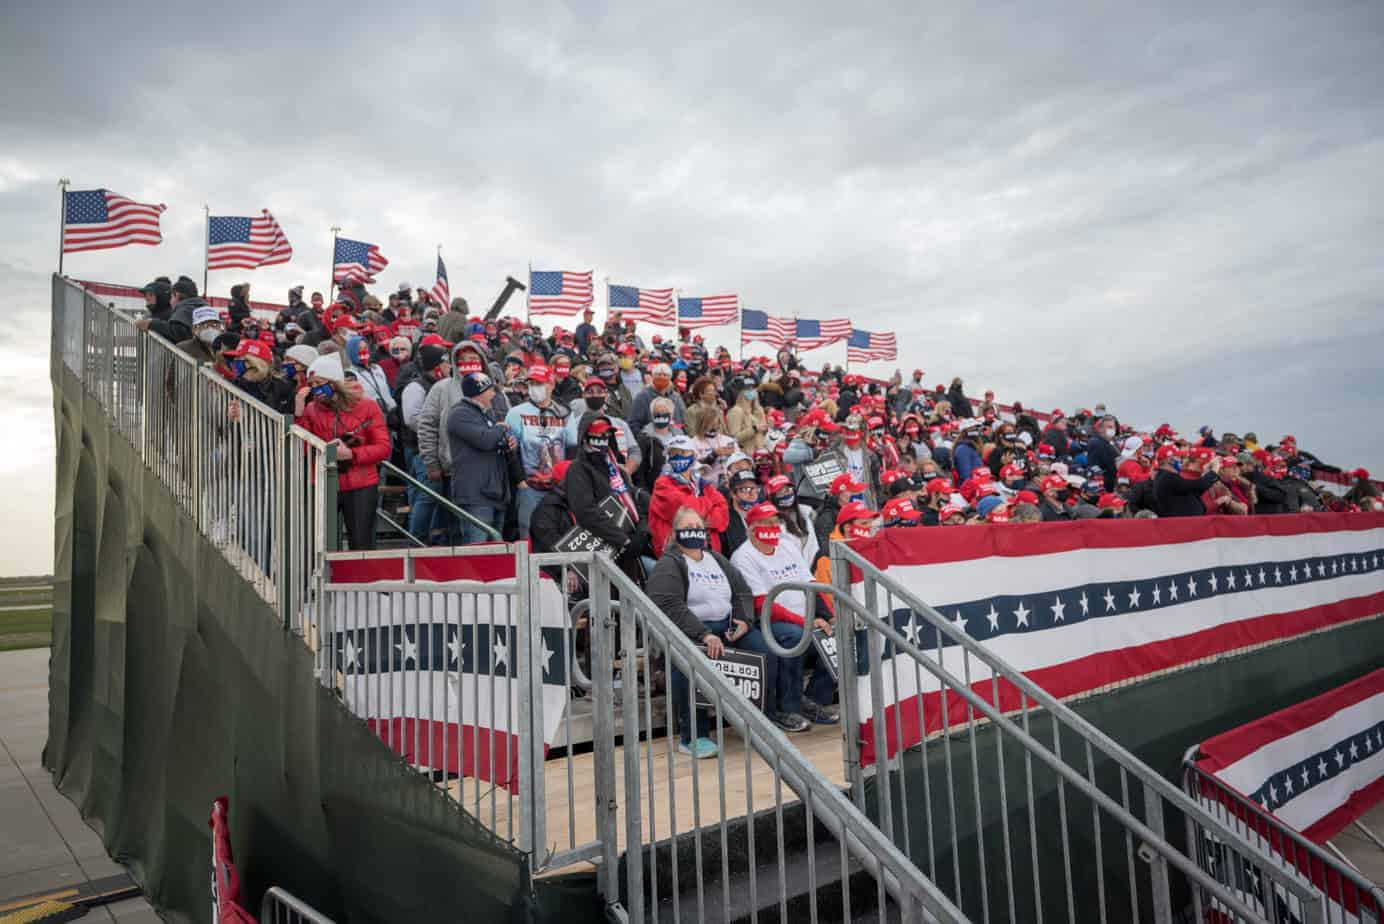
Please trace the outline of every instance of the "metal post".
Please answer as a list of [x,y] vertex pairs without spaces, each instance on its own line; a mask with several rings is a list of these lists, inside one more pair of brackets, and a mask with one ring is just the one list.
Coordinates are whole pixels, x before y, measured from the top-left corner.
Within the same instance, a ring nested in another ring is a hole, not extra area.
[[533,269],[531,260],[528,265],[528,286],[525,290],[525,298],[526,302],[525,315],[525,322],[527,325],[530,321],[531,299],[531,291],[533,283],[532,279]]
[[[637,628],[639,603],[626,594],[622,594],[620,623],[622,668],[621,675],[625,785],[627,903],[631,919],[638,921],[645,920],[644,869],[640,782],[640,763],[641,759]],[[695,699],[695,675],[689,669],[689,695]],[[645,625],[645,644],[652,647],[652,625]],[[608,558],[599,555],[601,569],[616,567]],[[670,649],[668,659],[668,669],[670,678],[674,667]],[[670,837],[676,837],[677,832],[670,829]],[[656,875],[656,869],[650,869],[650,875]],[[672,735],[671,722],[667,733]]]
[[[1173,920],[1173,916],[1168,867],[1165,857],[1157,851],[1149,851],[1150,881],[1153,905],[1153,920],[1159,924],[1169,924]],[[1161,842],[1166,840],[1161,795],[1152,787],[1144,783],[1145,823]]]
[[204,299],[208,294],[209,252],[210,224],[209,205],[204,204],[205,225],[204,232],[204,271],[202,293]]
[[[858,700],[856,616],[849,607],[838,606],[835,620],[838,651],[840,708],[841,724],[843,736],[843,756],[845,777],[850,787],[853,800],[858,808],[865,810],[863,780],[860,761],[860,721]],[[850,565],[842,553],[843,545],[832,541],[830,548],[832,581],[843,595],[850,596]]]
[[60,223],[58,275],[62,276],[63,272],[65,248],[66,202],[67,189],[71,183],[70,179],[64,177],[59,180],[58,185],[60,192]]
[[295,444],[291,434],[294,417],[290,414],[282,416],[279,436],[281,465],[280,474],[279,508],[276,527],[277,533],[279,571],[278,578],[278,607],[285,629],[291,629],[294,623],[292,608],[299,604],[293,598],[293,577],[294,536],[290,534],[293,522],[292,505],[298,492],[298,487],[293,477],[293,464]]
[[322,507],[317,527],[320,531],[321,540],[320,547],[324,553],[338,551],[337,506],[338,474],[336,455],[337,442],[333,441],[326,444],[324,451],[324,477],[318,492]]
[[326,291],[327,301],[330,302],[333,300],[333,288],[335,284],[335,274],[336,256],[337,238],[341,227],[333,225],[330,229],[333,237],[332,252],[330,263],[329,278],[329,283]]
[[[618,872],[620,856],[618,840],[618,805],[615,788],[613,673],[611,590],[609,577],[602,562],[593,560],[589,569],[591,606],[589,610],[593,705],[593,743],[596,795],[595,804],[597,837],[600,842],[602,862],[598,871],[598,888],[608,909],[619,902]],[[636,849],[630,861],[635,862]]]
[[515,581],[514,611],[509,615],[517,628],[518,644],[515,655],[519,672],[519,747],[520,815],[519,848],[531,855],[531,868],[537,868],[546,844],[546,819],[543,736],[543,702],[542,613],[540,587],[542,576],[529,560],[527,543],[516,543],[514,547]]

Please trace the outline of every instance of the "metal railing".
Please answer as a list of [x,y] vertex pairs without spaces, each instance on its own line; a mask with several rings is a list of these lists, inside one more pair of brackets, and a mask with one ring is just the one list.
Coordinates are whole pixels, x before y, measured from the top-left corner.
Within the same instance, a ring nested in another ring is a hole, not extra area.
[[300,635],[306,635],[319,602],[325,555],[336,550],[337,490],[336,446],[295,425],[288,430],[284,456],[284,528],[281,554],[283,574],[281,613],[287,626]]
[[[491,526],[458,506],[447,498],[388,461],[380,463],[382,469],[391,473],[405,481],[406,486],[421,491],[456,518],[468,521],[481,530],[494,542],[503,542],[501,534]],[[391,524],[420,545],[427,545],[427,537],[417,537],[397,524]]]
[[[837,599],[837,623],[847,773],[855,803],[878,819],[882,830],[962,908],[977,919],[1018,921],[1075,920],[1171,922],[1197,890],[1216,899],[1229,921],[1287,921],[1277,908],[1255,907],[1170,843],[1164,818],[1181,814],[1223,841],[1227,852],[1307,909],[1305,920],[1319,920],[1320,908],[1310,890],[1263,859],[1181,791],[843,543],[832,543],[833,588],[811,585]],[[868,781],[860,753],[864,744],[874,747],[876,766]],[[917,734],[918,744],[905,752],[896,744],[912,741]],[[852,569],[862,583],[851,588]]]
[[143,447],[145,463],[169,489],[178,504],[190,518],[198,520],[198,454],[197,401],[198,368],[196,360],[156,334],[146,333],[141,339],[144,345],[143,389],[146,439]]
[[332,920],[282,888],[276,886],[267,890],[262,900],[258,924],[335,924]]
[[[1184,758],[1182,782],[1187,795],[1254,849],[1257,855],[1313,890],[1323,909],[1326,923],[1384,920],[1384,890],[1288,825],[1195,764],[1197,749],[1194,745]],[[1308,915],[1294,897],[1273,889],[1266,895],[1264,883],[1256,877],[1254,865],[1236,864],[1234,856],[1227,853],[1222,840],[1190,816],[1186,820],[1188,853],[1198,859],[1202,866],[1243,897],[1261,907],[1269,901],[1293,919],[1306,920]],[[1222,911],[1213,897],[1195,889],[1193,896],[1198,920],[1203,919],[1206,910]]]
[[[920,870],[748,700],[607,556],[600,555],[591,562],[592,672],[596,717],[597,829],[602,852],[599,888],[609,903],[621,894],[631,919],[726,920],[759,911],[761,894],[784,921],[790,913],[818,921],[820,901],[832,902],[832,917],[853,921],[872,911],[882,920],[896,912],[903,921],[963,921],[965,917]],[[688,678],[690,700],[705,696],[718,753],[712,760],[698,760],[673,745],[673,729],[656,742],[650,682],[662,657],[669,675],[677,670]],[[809,841],[791,852],[785,840],[797,832]],[[618,620],[620,644],[613,647],[608,631]],[[732,874],[732,850],[746,852]],[[683,875],[694,879],[694,888],[684,895]],[[858,875],[874,880],[869,886],[854,882]],[[803,818],[785,823],[787,812]],[[616,778],[623,764],[623,787]]]

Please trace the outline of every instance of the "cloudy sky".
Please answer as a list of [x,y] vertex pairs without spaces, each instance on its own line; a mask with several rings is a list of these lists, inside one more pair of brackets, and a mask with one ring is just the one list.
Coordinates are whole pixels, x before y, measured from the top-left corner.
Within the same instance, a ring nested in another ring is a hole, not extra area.
[[625,5],[390,3],[361,12],[327,4],[107,4],[10,0],[0,14],[0,138],[0,405],[10,529],[0,536],[0,573],[51,569],[52,435],[47,381],[48,275],[56,267],[58,176],[166,205],[163,246],[69,256],[68,274],[136,285],[159,273],[201,275],[203,203],[224,215],[273,210],[295,246],[295,262],[266,271],[214,274],[213,295],[244,277],[274,301],[295,281],[319,288],[328,277],[331,224],[379,245],[392,262],[380,283],[431,283],[435,245],[443,244],[454,291],[487,306],[505,277],[527,267],[593,269],[622,283],[680,287],[686,295],[737,291],[747,306],[820,318],[849,314],[862,327],[898,331],[902,366],[1048,408],[1105,402],[1129,421],[1294,435],[1329,460],[1384,470],[1380,399],[1384,371],[1384,6],[1377,2],[1186,4],[629,4]]

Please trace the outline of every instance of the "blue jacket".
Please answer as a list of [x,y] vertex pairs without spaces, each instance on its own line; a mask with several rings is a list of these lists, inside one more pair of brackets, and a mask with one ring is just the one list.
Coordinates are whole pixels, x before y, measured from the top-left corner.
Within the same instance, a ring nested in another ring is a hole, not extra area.
[[479,506],[506,507],[512,495],[508,464],[504,448],[508,432],[506,428],[492,420],[481,406],[472,400],[463,397],[448,412],[446,427],[450,450],[452,471],[451,492],[453,502],[463,508]]
[[962,441],[956,445],[954,453],[954,465],[958,481],[963,482],[969,478],[974,470],[983,466],[983,462],[977,450],[967,442]]

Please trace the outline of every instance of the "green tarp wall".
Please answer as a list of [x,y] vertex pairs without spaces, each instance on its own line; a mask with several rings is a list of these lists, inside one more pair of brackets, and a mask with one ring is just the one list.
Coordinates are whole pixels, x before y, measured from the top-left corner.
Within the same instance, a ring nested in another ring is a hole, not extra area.
[[596,902],[591,878],[550,884],[531,882],[525,857],[490,835],[426,780],[403,764],[314,679],[311,654],[203,537],[127,441],[109,427],[101,406],[62,365],[54,376],[57,459],[55,594],[48,743],[43,758],[60,790],[76,804],[116,859],[128,865],[152,902],[171,920],[207,921],[210,907],[209,809],[215,796],[229,796],[232,845],[252,913],[266,888],[279,884],[340,922],[578,920],[595,916]]

